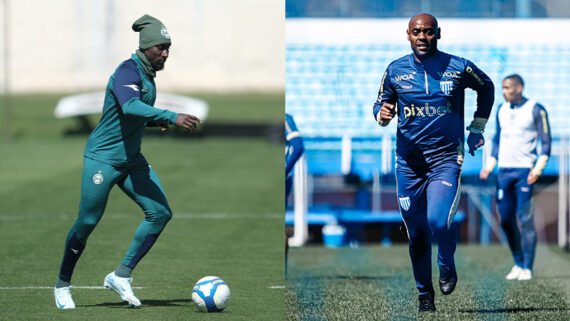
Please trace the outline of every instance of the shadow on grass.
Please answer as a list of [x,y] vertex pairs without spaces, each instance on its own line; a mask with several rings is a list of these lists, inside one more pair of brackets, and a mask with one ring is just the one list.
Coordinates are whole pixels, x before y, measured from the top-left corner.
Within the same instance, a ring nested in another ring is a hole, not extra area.
[[[142,303],[141,308],[148,307],[176,306],[182,306],[193,305],[190,299],[183,299],[161,300],[157,300],[147,299],[140,302]],[[90,305],[85,305],[82,307],[99,307],[122,308],[132,308],[125,302],[108,302],[104,303]]]
[[469,309],[459,310],[459,312],[470,313],[485,313],[489,314],[498,313],[522,313],[526,312],[547,311],[559,311],[561,312],[566,311],[566,312],[570,311],[570,308],[563,309],[557,308],[508,308],[506,309]]
[[385,276],[361,276],[343,275],[338,275],[330,278],[341,279],[345,279],[364,280],[381,280],[388,279],[391,277]]
[[545,279],[561,279],[565,280],[569,278],[570,278],[570,274],[566,274],[562,275],[559,274],[557,275],[544,276],[542,275],[534,278],[538,280]]

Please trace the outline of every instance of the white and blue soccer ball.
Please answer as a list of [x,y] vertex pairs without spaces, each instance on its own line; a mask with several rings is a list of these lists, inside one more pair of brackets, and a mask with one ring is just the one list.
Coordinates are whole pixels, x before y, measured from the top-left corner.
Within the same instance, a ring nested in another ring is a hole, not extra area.
[[192,300],[200,311],[205,312],[220,312],[228,305],[230,298],[230,290],[228,286],[221,278],[214,276],[207,276],[200,279],[195,285],[192,292]]

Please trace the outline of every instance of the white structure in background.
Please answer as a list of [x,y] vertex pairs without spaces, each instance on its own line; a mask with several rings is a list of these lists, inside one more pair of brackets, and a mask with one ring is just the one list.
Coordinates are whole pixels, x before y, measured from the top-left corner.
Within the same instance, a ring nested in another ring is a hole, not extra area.
[[304,245],[308,238],[308,221],[307,217],[308,213],[308,204],[307,181],[307,165],[306,156],[303,154],[295,165],[293,181],[294,187],[294,234],[288,241],[290,246],[297,247]]
[[559,173],[558,212],[558,245],[566,249],[569,245],[570,231],[568,228],[568,200],[570,197],[569,179],[568,175],[569,169],[569,150],[568,145],[569,141],[568,137],[563,137],[560,142],[559,161]]
[[[90,93],[67,96],[59,100],[54,113],[57,118],[76,117],[91,114],[101,113],[104,101],[105,92]],[[184,113],[193,115],[204,121],[207,117],[209,108],[207,103],[203,100],[180,95],[165,93],[157,93],[157,97],[155,103],[155,108],[165,109],[179,113]]]
[[342,136],[341,147],[341,170],[342,174],[346,175],[350,173],[351,166],[352,160],[352,137],[349,135],[344,135]]
[[55,1],[17,0],[1,0],[0,6],[0,91],[5,91],[7,82],[11,93],[48,92],[87,92],[102,89],[119,63],[129,58],[138,46],[139,35],[131,30],[132,23],[144,14],[149,14],[163,21],[173,39],[169,60],[157,79],[158,89],[173,92],[207,91],[234,92],[248,90],[272,92],[282,92],[284,87],[284,26],[285,0],[172,0],[168,1],[138,0],[135,6],[133,1],[121,0],[61,0]]

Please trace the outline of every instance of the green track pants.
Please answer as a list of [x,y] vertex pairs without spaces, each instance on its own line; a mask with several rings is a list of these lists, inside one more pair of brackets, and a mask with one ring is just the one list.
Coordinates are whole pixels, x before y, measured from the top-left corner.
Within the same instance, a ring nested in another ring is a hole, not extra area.
[[134,238],[128,250],[121,263],[133,269],[142,258],[148,252],[171,217],[172,213],[167,201],[163,188],[156,174],[141,154],[132,166],[118,167],[88,158],[84,158],[84,168],[82,176],[81,198],[78,217],[67,238],[64,255],[60,271],[60,279],[69,282],[71,278],[75,265],[85,247],[88,238],[103,215],[111,188],[117,184],[125,193],[139,205],[145,214],[145,218],[136,231]]

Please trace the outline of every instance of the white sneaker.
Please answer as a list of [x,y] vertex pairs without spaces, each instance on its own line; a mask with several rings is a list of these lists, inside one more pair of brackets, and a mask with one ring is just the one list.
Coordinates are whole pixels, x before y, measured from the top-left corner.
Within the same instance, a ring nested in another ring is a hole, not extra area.
[[61,309],[74,309],[75,305],[70,292],[70,287],[62,287],[60,288],[54,288],[54,294],[57,307]]
[[519,276],[523,270],[523,269],[516,265],[515,265],[508,274],[507,274],[505,278],[508,280],[514,280],[519,278]]
[[123,301],[127,301],[131,305],[135,307],[140,307],[141,303],[138,298],[136,298],[133,292],[130,284],[133,279],[131,278],[123,278],[116,276],[114,272],[110,272],[105,278],[104,283],[104,287],[105,287],[118,293]]
[[523,269],[521,273],[519,274],[518,279],[519,280],[528,280],[532,279],[532,271],[529,269]]

